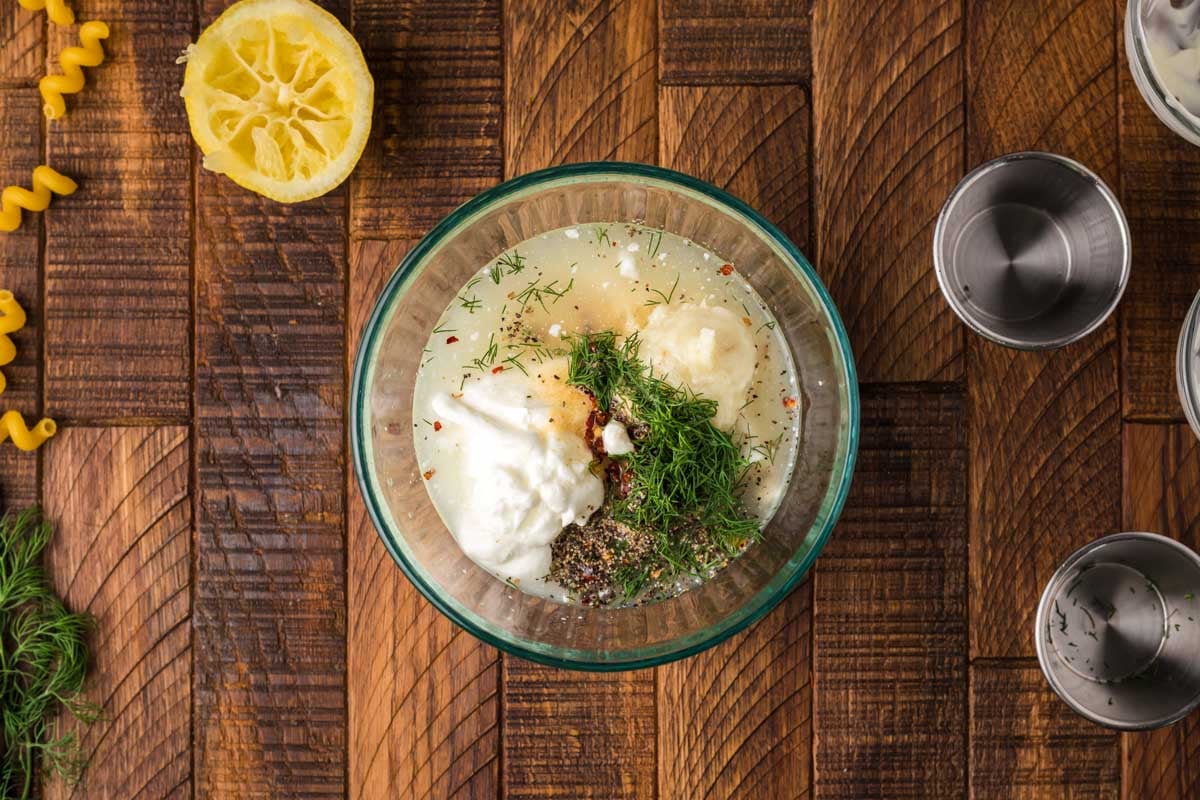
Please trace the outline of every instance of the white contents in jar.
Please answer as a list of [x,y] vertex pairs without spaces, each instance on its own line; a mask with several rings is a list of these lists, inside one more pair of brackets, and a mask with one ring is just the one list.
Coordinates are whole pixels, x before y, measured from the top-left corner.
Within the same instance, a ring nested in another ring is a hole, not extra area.
[[1149,0],[1142,10],[1142,20],[1148,54],[1155,77],[1167,96],[1167,102],[1176,109],[1194,118],[1200,125],[1200,0]]
[[459,480],[458,501],[442,510],[453,517],[448,522],[465,554],[495,574],[519,582],[539,583],[550,571],[552,543],[567,524],[582,524],[604,503],[604,483],[588,469],[593,457],[579,436],[556,429],[553,417],[556,401],[536,379],[512,371],[488,376],[465,387],[459,398],[442,392],[431,399],[444,435],[460,461],[458,474],[442,471],[443,479]]
[[622,456],[634,452],[634,446],[628,432],[623,424],[616,420],[611,420],[605,426],[602,433],[602,440],[605,453],[611,456]]

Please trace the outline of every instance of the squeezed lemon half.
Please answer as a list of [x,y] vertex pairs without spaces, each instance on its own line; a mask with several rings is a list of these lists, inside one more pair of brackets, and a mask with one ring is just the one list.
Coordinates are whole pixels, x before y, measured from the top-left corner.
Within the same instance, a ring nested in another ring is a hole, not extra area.
[[373,109],[374,84],[358,43],[334,16],[308,0],[242,0],[226,10],[185,54],[187,65],[182,92],[193,136],[204,154],[204,168],[227,176],[241,186],[283,203],[298,202],[325,194],[346,179],[360,158],[369,136]]

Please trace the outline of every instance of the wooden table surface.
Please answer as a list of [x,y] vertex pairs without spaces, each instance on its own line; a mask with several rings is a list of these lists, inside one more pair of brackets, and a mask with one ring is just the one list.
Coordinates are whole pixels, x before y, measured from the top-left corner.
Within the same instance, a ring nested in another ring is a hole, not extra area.
[[[177,56],[226,0],[72,0],[81,18],[110,22],[109,55],[60,123],[44,124],[35,83],[72,36],[8,0],[0,0],[0,182],[24,182],[43,160],[81,181],[80,191],[0,240],[0,285],[15,291],[31,314],[1,405],[54,416],[62,430],[36,457],[0,449],[4,508],[40,501],[60,531],[49,559],[59,591],[98,620],[89,692],[107,716],[81,734],[89,761],[78,797],[863,798],[1176,798],[1200,796],[1200,715],[1159,733],[1119,736],[1078,719],[1048,691],[1033,656],[1032,615],[1053,567],[1083,542],[1120,529],[1154,530],[1200,546],[1200,451],[1177,402],[1172,363],[1179,326],[1200,281],[1200,151],[1171,136],[1141,101],[1124,60],[1118,0],[327,0],[362,43],[378,87],[373,136],[352,180],[323,199],[288,208],[262,199],[200,169],[180,99]],[[812,256],[848,325],[863,385],[863,437],[855,488],[837,531],[808,581],[752,630],[686,662],[629,674],[591,675],[552,670],[507,657],[458,630],[420,597],[391,561],[369,523],[347,462],[347,367],[379,288],[408,249],[452,207],[502,179],[545,166],[592,158],[662,163],[731,189],[776,222]],[[1094,168],[1120,193],[1134,230],[1134,276],[1118,316],[1081,343],[1049,354],[1013,353],[967,333],[939,294],[931,266],[931,234],[941,203],[967,169],[993,156],[1030,147],[1064,153]],[[72,794],[51,782],[45,798]]]

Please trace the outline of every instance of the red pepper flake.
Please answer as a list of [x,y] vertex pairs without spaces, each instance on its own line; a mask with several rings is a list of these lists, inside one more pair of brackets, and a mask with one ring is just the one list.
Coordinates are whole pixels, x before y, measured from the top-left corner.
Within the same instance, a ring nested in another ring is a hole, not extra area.
[[457,336],[451,335],[446,339],[446,344],[452,344],[456,343],[460,340]]
[[505,370],[502,365],[494,367],[491,371],[493,375],[498,374]]
[[792,397],[785,397],[782,402],[784,407],[788,409],[792,409],[797,406],[797,402],[796,398]]
[[426,481],[430,480],[434,476],[435,472],[434,468],[423,473],[423,476]]
[[734,270],[733,266],[730,264],[725,264],[719,269],[720,274],[724,276],[728,276],[732,274]]
[[443,426],[439,421],[433,421],[433,428],[436,433],[441,430]]

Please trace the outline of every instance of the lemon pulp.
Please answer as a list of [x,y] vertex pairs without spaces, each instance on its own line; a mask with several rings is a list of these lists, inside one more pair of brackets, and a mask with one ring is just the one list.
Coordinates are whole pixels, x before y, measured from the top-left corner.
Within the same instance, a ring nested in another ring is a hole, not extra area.
[[373,104],[373,82],[357,42],[332,15],[307,0],[242,0],[223,13],[188,51],[183,92],[193,135],[205,156],[204,166],[254,191],[282,202],[294,202],[322,195],[343,182],[358,161],[369,134]]

